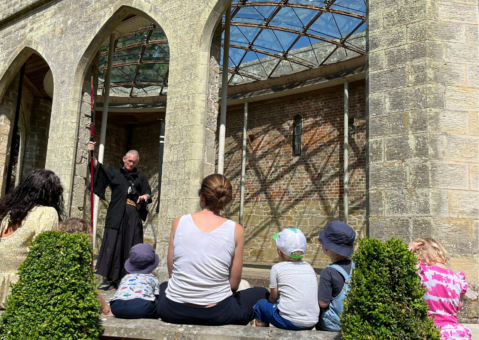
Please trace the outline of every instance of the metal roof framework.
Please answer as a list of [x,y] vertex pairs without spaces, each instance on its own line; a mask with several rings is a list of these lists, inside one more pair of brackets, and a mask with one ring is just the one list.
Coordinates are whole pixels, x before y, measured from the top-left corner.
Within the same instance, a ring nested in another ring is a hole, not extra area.
[[[247,0],[242,0],[232,3],[232,11],[229,73],[231,74],[228,84],[240,84],[260,80],[266,80],[275,76],[279,67],[286,62],[291,65],[292,74],[295,70],[293,64],[309,69],[323,66],[340,49],[355,56],[365,55],[366,51],[362,48],[353,44],[350,39],[353,35],[365,28],[366,16],[366,5],[365,0],[292,0],[269,1]],[[326,43],[335,46],[326,57],[321,59],[316,55],[314,59],[306,60],[297,56],[293,52],[298,49],[309,47],[315,55],[315,46],[319,43]],[[243,66],[256,62],[263,70],[255,74]],[[265,67],[263,61],[266,56],[278,59],[273,67]],[[243,51],[234,53],[235,49]]]
[[[310,69],[314,69],[339,60],[343,60],[365,55],[364,46],[358,46],[353,39],[355,34],[365,29],[366,15],[366,7],[365,0],[273,0],[268,1],[250,0],[240,0],[231,4],[231,30],[228,85],[232,86],[270,79]],[[168,91],[169,61],[170,57],[168,41],[164,32],[153,24],[142,18],[134,17],[124,20],[123,27],[118,29],[113,58],[111,82],[111,95],[125,97],[165,96]],[[104,44],[100,52],[100,90],[106,72],[108,53],[108,44]],[[323,56],[316,52],[321,49],[327,51]],[[342,58],[337,58],[340,52]]]

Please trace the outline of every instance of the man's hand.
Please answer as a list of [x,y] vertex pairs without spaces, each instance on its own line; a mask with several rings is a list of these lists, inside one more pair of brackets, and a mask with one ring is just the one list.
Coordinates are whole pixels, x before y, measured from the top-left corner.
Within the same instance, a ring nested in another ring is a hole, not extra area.
[[138,204],[142,201],[145,201],[146,202],[149,196],[149,194],[145,194],[145,195],[140,196],[137,201],[136,203]]
[[[91,153],[92,152],[94,152],[95,147],[96,143],[97,142],[91,142],[91,140],[88,144],[88,149]],[[94,167],[96,170],[98,163],[98,161],[93,153],[93,155],[92,159]]]
[[88,144],[88,150],[90,151],[94,151],[96,143],[97,142],[91,142],[91,140]]

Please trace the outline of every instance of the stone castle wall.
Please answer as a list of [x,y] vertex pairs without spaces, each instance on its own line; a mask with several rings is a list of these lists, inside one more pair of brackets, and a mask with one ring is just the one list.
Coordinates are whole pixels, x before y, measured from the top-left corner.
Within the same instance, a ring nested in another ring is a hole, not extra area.
[[[330,221],[343,218],[344,96],[342,86],[298,96],[286,97],[280,100],[249,103],[247,158],[245,184],[245,204],[244,223],[246,238],[244,262],[270,264],[278,261],[275,244],[271,236],[286,227],[296,227],[301,229],[308,239],[309,249],[305,259],[316,267],[325,267],[328,263],[317,241],[318,234]],[[365,90],[364,81],[350,85],[350,96],[349,115],[353,131],[350,135],[349,164],[349,223],[357,232],[358,236],[364,236],[366,217],[366,194],[365,169],[366,165],[365,134]],[[225,174],[231,181],[234,189],[234,200],[225,213],[234,220],[239,221],[239,211],[243,126],[243,106],[228,110],[226,128]],[[303,117],[302,156],[294,156],[292,148],[293,120],[298,113]]]
[[477,1],[452,2],[439,0],[422,0],[413,2],[390,0],[369,0],[368,23],[368,89],[369,201],[369,224],[370,236],[382,239],[397,237],[409,242],[418,237],[433,237],[443,244],[451,257],[450,269],[465,272],[469,287],[465,307],[461,314],[464,322],[477,322],[478,315],[479,189],[478,181],[479,141],[478,119],[479,115],[479,14]]

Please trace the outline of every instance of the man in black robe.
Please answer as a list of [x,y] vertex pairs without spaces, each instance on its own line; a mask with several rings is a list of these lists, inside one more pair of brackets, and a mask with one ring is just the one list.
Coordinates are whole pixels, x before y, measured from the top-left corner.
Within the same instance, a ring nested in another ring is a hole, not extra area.
[[[145,221],[148,213],[147,204],[151,194],[151,189],[146,177],[136,169],[139,159],[138,151],[130,150],[123,158],[123,164],[117,169],[107,169],[93,157],[94,167],[94,192],[101,200],[106,200],[105,191],[108,186],[111,190],[111,198],[107,213],[104,234],[96,266],[97,273],[107,278],[111,283],[108,289],[116,289],[122,277],[127,274],[124,265],[129,256],[129,252],[132,246],[143,242],[143,229],[142,220]],[[96,143],[90,142],[88,149],[93,151]]]

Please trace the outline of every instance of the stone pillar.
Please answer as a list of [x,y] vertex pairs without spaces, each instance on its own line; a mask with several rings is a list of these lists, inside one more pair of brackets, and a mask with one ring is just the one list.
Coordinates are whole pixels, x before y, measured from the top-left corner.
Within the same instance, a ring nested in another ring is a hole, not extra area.
[[[84,80],[82,91],[82,97],[80,107],[80,116],[78,126],[75,165],[73,183],[72,197],[70,215],[73,217],[84,218],[90,223],[90,214],[84,213],[90,209],[90,201],[85,197],[90,195],[86,187],[89,182],[89,153],[87,148],[90,137],[91,111],[91,73],[96,74],[93,81],[98,82],[98,63],[99,58],[96,58],[91,67]],[[96,82],[93,88],[97,88]]]
[[418,237],[434,237],[445,246],[451,257],[451,268],[456,271],[464,271],[471,288],[462,317],[464,321],[477,322],[478,246],[479,213],[478,142],[479,74],[478,23],[478,0],[452,1],[430,0],[369,0],[368,5],[368,70],[367,79],[368,101],[368,205],[369,236],[382,239],[401,238],[408,242]]
[[13,129],[11,128],[14,121],[17,102],[20,76],[18,73],[7,89],[4,97],[0,105],[0,181],[1,196],[5,196],[6,182],[7,175],[6,172],[8,167]]
[[[216,124],[218,111],[219,67],[221,32],[215,30],[213,42],[209,53],[190,50],[197,48],[192,46],[179,44],[176,58],[170,61],[168,98],[166,116],[165,147],[162,180],[162,187],[156,248],[161,260],[157,275],[163,281],[168,279],[166,266],[167,254],[171,226],[174,218],[200,210],[198,192],[202,179],[215,171],[215,159],[216,149],[215,144]],[[189,37],[183,36],[184,41],[189,41]]]

